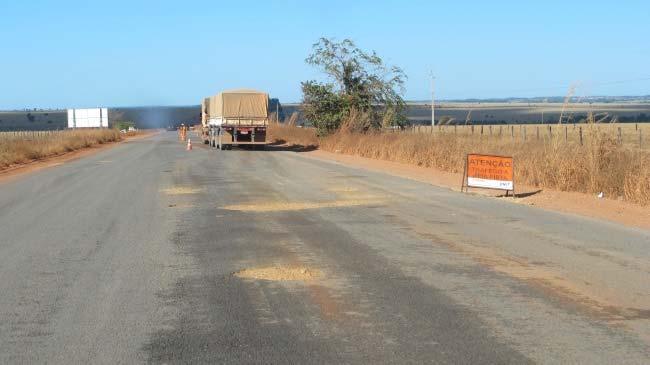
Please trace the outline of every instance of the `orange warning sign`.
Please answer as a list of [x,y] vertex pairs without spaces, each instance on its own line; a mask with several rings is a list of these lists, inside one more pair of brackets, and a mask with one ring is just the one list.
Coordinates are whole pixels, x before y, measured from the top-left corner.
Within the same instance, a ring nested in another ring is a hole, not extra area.
[[468,154],[467,157],[466,167],[467,187],[476,187],[509,190],[514,190],[514,166],[512,157],[472,154]]

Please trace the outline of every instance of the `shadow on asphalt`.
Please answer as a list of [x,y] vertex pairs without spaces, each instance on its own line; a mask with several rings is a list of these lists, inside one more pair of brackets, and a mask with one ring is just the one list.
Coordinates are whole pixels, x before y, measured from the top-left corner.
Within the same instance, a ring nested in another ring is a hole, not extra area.
[[308,152],[316,150],[318,147],[314,145],[302,145],[298,144],[288,145],[286,144],[287,142],[283,140],[277,140],[274,142],[266,145],[266,151],[280,151],[303,152]]
[[[529,192],[519,193],[514,194],[514,197],[519,198],[523,198],[538,194],[539,193],[540,193],[544,190],[540,189],[538,190]],[[506,197],[505,193],[501,195],[496,196],[498,197]],[[508,195],[508,197],[511,197],[513,195]]]
[[[287,145],[285,140],[279,140],[275,142],[270,143],[265,146],[263,150],[253,148],[247,145],[243,145],[232,147],[236,150],[242,150],[264,152],[286,151],[299,153],[304,152],[309,152],[318,149],[318,146],[314,145],[301,145],[299,144]],[[206,149],[216,149],[206,144],[198,143],[193,145],[196,147]]]

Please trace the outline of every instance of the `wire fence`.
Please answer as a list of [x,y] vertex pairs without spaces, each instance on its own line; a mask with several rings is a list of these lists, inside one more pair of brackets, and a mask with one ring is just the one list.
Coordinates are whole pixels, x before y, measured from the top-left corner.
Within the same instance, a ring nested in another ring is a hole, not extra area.
[[66,130],[52,130],[48,131],[8,131],[0,132],[0,141],[19,140],[31,140],[50,139],[54,137],[61,136],[68,134],[74,131]]
[[429,126],[417,125],[408,127],[404,129],[384,129],[388,133],[409,133],[450,135],[507,140],[524,143],[539,141],[556,141],[583,145],[594,131],[605,134],[620,145],[645,149],[650,149],[650,123],[608,123],[606,124],[528,124],[506,125],[447,125]]

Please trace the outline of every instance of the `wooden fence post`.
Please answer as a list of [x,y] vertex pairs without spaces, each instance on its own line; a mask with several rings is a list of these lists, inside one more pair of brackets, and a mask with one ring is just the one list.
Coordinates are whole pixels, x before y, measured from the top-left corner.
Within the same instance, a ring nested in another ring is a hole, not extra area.
[[549,132],[549,138],[552,139],[553,137],[552,130],[552,126],[550,125],[548,126]]
[[565,143],[568,142],[568,128],[565,124]]
[[579,130],[579,134],[580,144],[582,147],[583,143],[583,137],[582,128],[580,125]]
[[526,131],[526,126],[523,126],[523,138],[525,142],[527,140]]
[[473,136],[474,133],[474,125],[471,125],[471,132]]
[[481,125],[481,137],[483,135],[483,131],[484,131],[483,125]]
[[618,144],[621,145],[622,145],[622,134],[621,127],[618,127]]
[[642,130],[640,129],[638,130],[639,134],[639,148],[642,148]]
[[514,126],[511,126],[511,140],[515,141],[514,140]]

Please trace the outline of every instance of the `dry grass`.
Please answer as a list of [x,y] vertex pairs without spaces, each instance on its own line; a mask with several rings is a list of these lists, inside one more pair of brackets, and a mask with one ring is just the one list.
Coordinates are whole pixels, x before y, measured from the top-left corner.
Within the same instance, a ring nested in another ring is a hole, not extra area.
[[[572,141],[566,142],[559,136],[523,141],[517,139],[499,138],[495,136],[439,133],[351,133],[341,132],[318,140],[311,129],[300,129],[289,126],[282,126],[282,139],[290,143],[294,141],[290,138],[295,136],[301,141],[317,141],[320,148],[324,150],[439,169],[452,172],[462,172],[466,153],[510,155],[514,157],[516,181],[527,185],[558,190],[591,193],[604,192],[608,198],[618,198],[644,205],[650,204],[650,152],[626,145],[617,144],[617,125],[583,124],[584,146]],[[307,131],[313,135],[307,136]]]
[[119,131],[111,129],[94,129],[92,130],[70,130],[51,132],[39,134],[33,133],[29,133],[18,135],[11,133],[0,133],[0,169],[6,168],[12,165],[24,163],[89,147],[94,145],[118,141],[122,138]]

